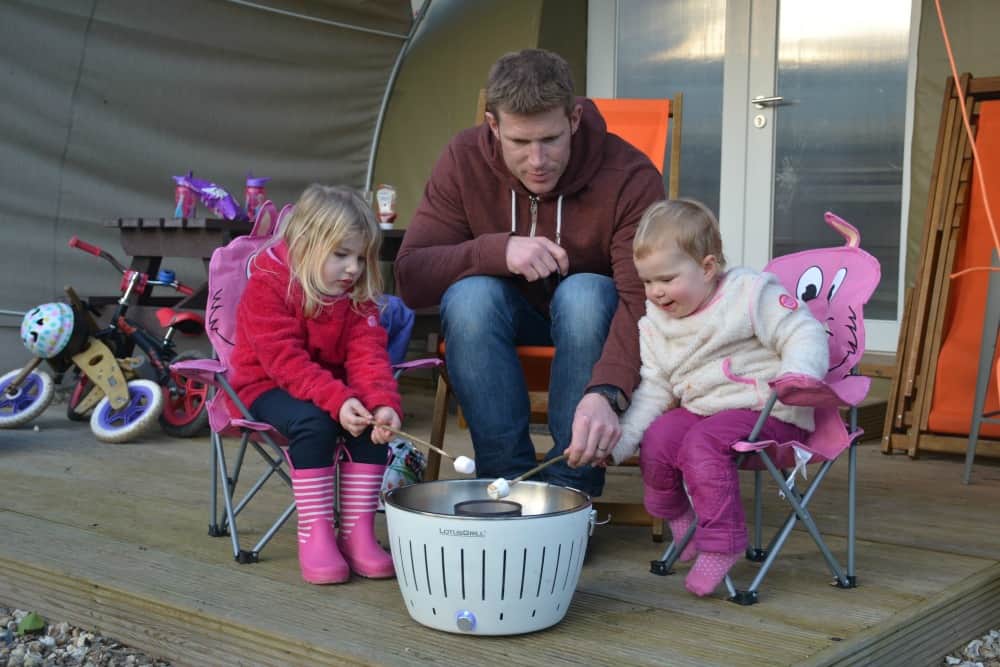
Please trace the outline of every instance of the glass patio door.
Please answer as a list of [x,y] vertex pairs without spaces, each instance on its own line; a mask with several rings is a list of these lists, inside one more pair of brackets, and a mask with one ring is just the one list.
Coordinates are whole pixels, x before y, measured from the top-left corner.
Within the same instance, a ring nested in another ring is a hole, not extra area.
[[894,350],[902,298],[900,288],[908,151],[911,10],[916,0],[842,0],[834,4],[807,0],[621,0],[617,2],[591,0],[588,37],[588,94],[595,96],[656,97],[685,93],[681,178],[681,195],[701,199],[718,212],[729,262],[760,268],[773,256],[843,241],[823,224],[823,212],[830,209],[860,229],[863,246],[882,262],[883,281],[866,310],[870,350]]

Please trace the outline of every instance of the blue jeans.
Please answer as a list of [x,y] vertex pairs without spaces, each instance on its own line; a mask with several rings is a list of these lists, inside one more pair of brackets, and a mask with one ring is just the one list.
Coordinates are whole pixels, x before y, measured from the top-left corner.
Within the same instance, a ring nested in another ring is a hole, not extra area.
[[[449,377],[471,431],[476,456],[477,474],[481,478],[515,477],[536,465],[534,446],[529,435],[530,406],[524,375],[515,350],[516,345],[554,345],[556,349],[550,376],[548,410],[549,428],[555,443],[545,458],[557,456],[570,444],[573,415],[601,355],[618,301],[617,290],[611,277],[586,273],[567,276],[559,284],[550,304],[550,318],[543,315],[524,298],[511,279],[488,276],[471,276],[458,281],[445,292],[440,306]],[[599,496],[604,486],[604,469],[587,466],[573,469],[561,462],[542,471],[547,481]]]

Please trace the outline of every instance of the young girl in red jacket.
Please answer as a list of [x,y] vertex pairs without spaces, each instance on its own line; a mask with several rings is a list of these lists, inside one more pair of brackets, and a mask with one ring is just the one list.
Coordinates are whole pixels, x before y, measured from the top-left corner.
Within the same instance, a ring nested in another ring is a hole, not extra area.
[[[303,579],[316,585],[348,581],[351,572],[370,578],[394,577],[392,558],[376,542],[372,526],[392,432],[380,426],[400,428],[400,398],[387,352],[387,334],[380,324],[375,300],[381,288],[377,262],[381,235],[372,210],[358,194],[346,188],[313,185],[304,190],[276,243],[254,258],[249,280],[238,309],[236,342],[232,357],[234,387],[255,418],[271,424],[290,441],[287,451],[298,517],[298,556]],[[339,491],[340,531],[335,530],[334,494]],[[339,466],[339,489],[335,489],[335,466]]]

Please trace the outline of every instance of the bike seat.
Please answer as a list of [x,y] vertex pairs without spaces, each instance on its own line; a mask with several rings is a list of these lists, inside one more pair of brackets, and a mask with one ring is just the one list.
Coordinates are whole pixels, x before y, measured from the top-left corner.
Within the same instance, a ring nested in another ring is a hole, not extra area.
[[165,307],[156,310],[156,316],[162,328],[174,327],[183,334],[190,335],[197,335],[203,332],[204,328],[204,319],[201,315],[187,311],[177,311],[171,308]]

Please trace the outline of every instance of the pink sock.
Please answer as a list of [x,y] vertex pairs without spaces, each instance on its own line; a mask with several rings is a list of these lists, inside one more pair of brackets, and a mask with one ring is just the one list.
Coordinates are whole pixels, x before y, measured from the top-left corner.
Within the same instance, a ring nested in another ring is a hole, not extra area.
[[[672,539],[676,545],[682,539],[695,519],[695,515],[692,509],[688,508],[687,512],[679,518],[667,521],[671,532]],[[693,536],[679,557],[679,562],[689,562],[695,558],[697,551]]]
[[685,580],[685,586],[691,592],[699,596],[710,595],[723,580],[731,567],[743,556],[742,552],[732,553],[722,553],[700,552]]

